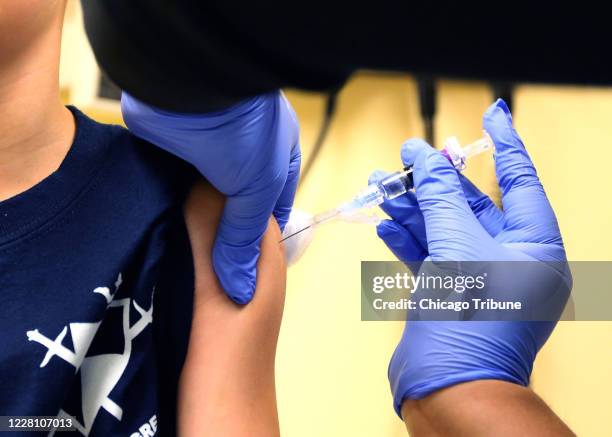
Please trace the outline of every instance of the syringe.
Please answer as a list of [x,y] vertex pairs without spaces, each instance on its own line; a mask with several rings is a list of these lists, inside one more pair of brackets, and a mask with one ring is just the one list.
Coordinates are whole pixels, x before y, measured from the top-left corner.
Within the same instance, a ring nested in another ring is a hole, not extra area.
[[[386,200],[394,199],[413,188],[412,165],[402,171],[393,173],[378,181],[369,185],[352,199],[342,203],[337,207],[315,215],[309,224],[295,232],[285,237],[280,241],[284,241],[308,229],[337,218],[347,217],[361,210],[374,207],[381,204]],[[456,137],[448,137],[444,142],[444,148],[439,152],[447,158],[458,171],[464,170],[468,159],[484,152],[493,149],[494,145],[489,135],[485,131],[483,137],[467,145],[462,147]]]

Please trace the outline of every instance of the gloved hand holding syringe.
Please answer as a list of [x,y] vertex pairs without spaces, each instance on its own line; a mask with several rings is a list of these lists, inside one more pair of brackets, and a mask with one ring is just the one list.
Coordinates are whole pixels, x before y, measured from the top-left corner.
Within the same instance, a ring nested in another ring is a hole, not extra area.
[[[312,230],[322,224],[337,219],[349,221],[357,221],[353,219],[364,210],[380,205],[386,200],[394,199],[413,188],[412,167],[407,167],[402,171],[393,173],[378,181],[371,184],[352,199],[342,203],[336,207],[313,216],[297,227],[291,225],[291,219],[284,233],[281,243],[307,230]],[[494,145],[488,134],[485,131],[483,137],[467,145],[462,147],[456,137],[449,137],[445,140],[443,149],[439,152],[447,158],[458,171],[465,170],[467,159],[492,149]]]

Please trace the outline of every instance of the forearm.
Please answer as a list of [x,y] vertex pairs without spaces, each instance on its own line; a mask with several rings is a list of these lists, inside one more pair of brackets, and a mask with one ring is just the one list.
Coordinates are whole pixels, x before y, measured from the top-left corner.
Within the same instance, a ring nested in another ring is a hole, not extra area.
[[251,303],[243,307],[231,302],[216,280],[210,256],[222,207],[219,194],[207,186],[197,186],[187,202],[186,219],[192,245],[196,280],[193,320],[188,352],[179,387],[178,426],[180,435],[219,436],[270,436],[279,435],[275,393],[274,364],[276,347],[284,300],[285,282],[284,256],[279,243],[280,233],[275,222],[271,221],[262,243],[255,296]]
[[497,437],[522,436],[546,437],[575,436],[572,432],[532,390],[515,384],[492,380],[484,380],[460,384],[438,391],[420,400],[406,400],[402,405],[402,416],[412,437],[428,436],[466,436],[475,437],[495,435]]

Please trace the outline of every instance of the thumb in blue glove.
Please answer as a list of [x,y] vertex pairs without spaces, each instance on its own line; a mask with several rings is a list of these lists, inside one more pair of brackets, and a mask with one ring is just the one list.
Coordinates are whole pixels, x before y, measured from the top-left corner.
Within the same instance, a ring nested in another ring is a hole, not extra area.
[[213,250],[213,267],[223,288],[231,299],[240,304],[246,304],[252,299],[256,281],[256,265],[259,255],[260,242],[271,214],[275,216],[282,230],[288,219],[296,191],[300,167],[299,127],[295,113],[282,93],[277,91],[247,100],[224,110],[205,114],[185,114],[168,112],[141,102],[126,93],[122,94],[122,112],[126,125],[136,135],[182,158],[194,165],[209,182],[227,198]]

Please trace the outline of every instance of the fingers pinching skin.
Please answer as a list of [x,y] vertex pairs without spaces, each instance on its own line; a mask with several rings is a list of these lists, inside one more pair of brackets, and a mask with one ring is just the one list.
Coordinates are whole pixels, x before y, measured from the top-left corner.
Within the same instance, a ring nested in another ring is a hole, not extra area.
[[290,212],[299,176],[300,157],[298,120],[289,103],[278,89],[267,93],[251,97],[222,110],[206,113],[176,113],[153,107],[126,94],[122,95],[122,111],[125,121],[132,133],[189,162],[227,199],[213,250],[213,266],[221,284],[229,297],[239,304],[247,304],[251,299],[255,290],[257,261],[260,241],[267,227],[270,216],[273,212],[282,228],[286,222]]
[[293,109],[283,93],[281,93],[278,105],[279,120],[277,123],[279,130],[284,130],[277,135],[286,140],[278,142],[287,144],[290,148],[288,168],[286,181],[283,189],[276,203],[273,213],[278,223],[281,232],[283,231],[290,215],[298,185],[300,175],[301,159],[301,151],[299,139],[299,122]]
[[289,219],[298,185],[300,173],[301,159],[301,154],[299,142],[294,147],[291,152],[287,178],[285,185],[279,197],[273,212],[278,224],[282,233]]
[[[248,205],[257,198],[236,196],[227,198],[213,249],[213,266],[223,288],[231,299],[240,304],[246,304],[252,299],[256,281],[256,266],[260,251],[260,241],[266,230],[271,211],[254,210]],[[249,211],[255,215],[244,216],[245,211]]]

